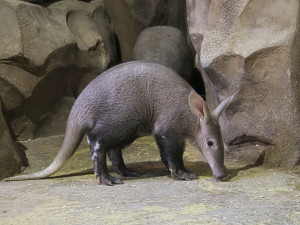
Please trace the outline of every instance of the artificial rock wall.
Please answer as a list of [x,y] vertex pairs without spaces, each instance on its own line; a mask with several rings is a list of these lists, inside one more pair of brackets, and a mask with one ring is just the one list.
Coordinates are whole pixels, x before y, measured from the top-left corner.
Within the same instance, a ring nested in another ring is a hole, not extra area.
[[[110,64],[114,64],[116,60],[116,54],[114,46],[114,35],[109,19],[105,13],[103,2],[98,0],[87,3],[79,1],[57,1],[47,7],[16,0],[2,0],[0,4],[0,18],[1,22],[0,37],[0,86],[4,87],[0,92],[4,111],[15,135],[23,139],[55,134],[55,133],[45,131],[49,125],[58,126],[65,123],[67,112],[82,88],[95,76],[106,69]],[[65,109],[57,109],[56,105],[62,101]],[[61,116],[58,111],[63,111]],[[50,119],[55,115],[55,120]],[[70,98],[63,99],[66,96]]]
[[[96,0],[89,2],[68,0],[64,1],[31,1],[1,0],[0,5],[0,95],[2,108],[0,112],[1,122],[0,139],[0,168],[6,171],[4,176],[10,176],[20,169],[22,165],[22,154],[16,154],[23,150],[12,140],[23,140],[63,133],[65,128],[66,119],[75,99],[86,84],[94,77],[110,66],[115,64],[117,60],[115,44],[115,37],[110,20],[105,11],[103,0]],[[28,2],[39,3],[43,5],[32,4]]]
[[187,0],[187,17],[190,34],[203,37],[201,50],[196,53],[201,56],[201,63],[205,66],[208,73],[217,90],[221,100],[239,90],[237,100],[230,106],[226,112],[227,121],[223,121],[223,137],[230,150],[242,152],[246,157],[250,157],[257,152],[265,151],[265,163],[274,166],[283,166],[292,167],[300,163],[300,119],[299,102],[300,98],[299,91],[300,75],[299,71],[300,59],[299,25],[300,21],[299,0],[293,0],[284,1],[278,0],[237,0],[229,1],[207,0]]

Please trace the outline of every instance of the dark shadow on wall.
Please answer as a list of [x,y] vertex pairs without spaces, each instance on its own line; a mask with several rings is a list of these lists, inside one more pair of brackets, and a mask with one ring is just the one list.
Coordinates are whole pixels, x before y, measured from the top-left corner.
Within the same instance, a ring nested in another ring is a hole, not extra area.
[[[60,0],[28,0],[26,1],[34,4],[37,4],[42,6],[47,7],[57,2],[62,1]],[[80,0],[80,1],[89,3],[90,2],[92,1],[90,0]]]
[[235,169],[229,169],[228,172],[228,180],[229,180],[235,177],[242,171],[243,171],[263,165],[264,162],[265,152],[264,150],[259,156],[256,161],[252,164],[247,165],[243,167]]
[[194,68],[192,73],[192,77],[189,83],[190,83],[190,84],[198,94],[202,96],[204,99],[205,101],[205,87],[201,74],[198,70],[199,69]]

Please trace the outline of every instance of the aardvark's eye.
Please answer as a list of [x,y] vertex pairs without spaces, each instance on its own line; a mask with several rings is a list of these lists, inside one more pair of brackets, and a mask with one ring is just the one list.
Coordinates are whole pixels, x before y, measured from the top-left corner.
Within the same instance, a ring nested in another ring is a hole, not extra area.
[[213,142],[211,141],[207,141],[207,145],[211,147],[212,145],[213,147]]

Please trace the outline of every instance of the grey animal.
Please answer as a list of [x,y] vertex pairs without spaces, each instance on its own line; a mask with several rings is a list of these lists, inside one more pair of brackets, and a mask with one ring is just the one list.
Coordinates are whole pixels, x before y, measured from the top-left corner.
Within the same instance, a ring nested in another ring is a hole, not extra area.
[[191,80],[194,63],[192,52],[182,31],[177,28],[169,26],[154,26],[145,29],[141,32],[136,41],[133,49],[132,56],[132,60],[140,60],[157,63],[171,68],[174,70],[186,80],[189,81]]
[[107,153],[112,163],[114,170],[122,176],[139,176],[138,172],[127,169],[124,163],[121,150],[126,146],[130,144],[137,138],[146,135],[153,134],[159,147],[162,161],[171,173],[171,177],[176,180],[188,180],[197,179],[196,175],[190,172],[184,167],[183,157],[185,138],[191,138],[195,140],[197,146],[207,160],[216,179],[221,179],[227,176],[224,164],[224,148],[218,120],[221,114],[231,102],[234,96],[227,97],[213,112],[210,112],[203,98],[194,91],[188,83],[171,69],[160,64],[138,61],[118,65],[104,72],[89,83],[76,100],[68,118],[65,137],[61,149],[51,165],[39,172],[9,178],[5,181],[36,179],[46,178],[58,171],[75,152],[84,135],[87,134],[94,164],[94,171],[101,184],[111,185],[123,183],[120,179],[112,176],[108,173],[106,161]]

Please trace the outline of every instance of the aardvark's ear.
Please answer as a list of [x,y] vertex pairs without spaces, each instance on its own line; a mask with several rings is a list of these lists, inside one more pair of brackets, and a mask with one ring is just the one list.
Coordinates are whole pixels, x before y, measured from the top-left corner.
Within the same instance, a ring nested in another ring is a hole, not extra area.
[[228,97],[219,104],[214,111],[213,110],[212,117],[217,120],[218,120],[221,115],[226,109],[230,104],[236,97],[239,91],[237,92],[231,96]]
[[202,97],[194,91],[193,90],[190,94],[189,99],[189,106],[192,113],[197,116],[201,119],[207,121],[211,118],[211,116],[206,103]]

